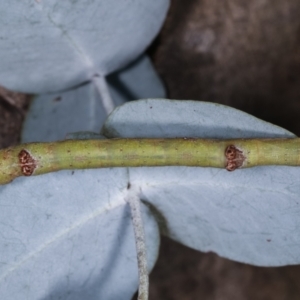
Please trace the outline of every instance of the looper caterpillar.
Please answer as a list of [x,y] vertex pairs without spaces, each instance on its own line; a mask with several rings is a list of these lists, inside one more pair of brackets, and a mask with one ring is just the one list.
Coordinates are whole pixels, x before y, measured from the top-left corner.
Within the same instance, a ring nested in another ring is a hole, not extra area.
[[175,138],[173,139],[117,139],[95,140],[69,140],[52,143],[31,143],[0,150],[0,184],[5,184],[20,176],[38,175],[65,169],[80,169],[114,167],[167,166],[183,166],[224,168],[233,172],[235,169],[265,165],[277,165],[300,166],[300,139],[296,138],[284,139],[243,139],[217,140],[186,138]]

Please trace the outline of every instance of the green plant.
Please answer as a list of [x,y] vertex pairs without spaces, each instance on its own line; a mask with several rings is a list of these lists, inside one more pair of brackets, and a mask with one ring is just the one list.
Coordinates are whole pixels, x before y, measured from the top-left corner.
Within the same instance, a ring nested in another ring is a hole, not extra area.
[[[0,270],[0,294],[3,299],[115,299],[130,299],[138,286],[137,263],[140,267],[141,299],[147,299],[147,274],[155,263],[159,246],[160,234],[164,234],[188,246],[201,251],[212,251],[234,260],[262,266],[275,266],[298,263],[298,230],[299,168],[285,166],[264,166],[230,172],[225,169],[177,166],[160,167],[118,168],[67,170],[36,176],[22,177],[0,187],[0,250],[2,264]],[[144,1],[142,6],[128,1],[98,1],[79,2],[46,2],[1,4],[7,12],[2,20],[1,35],[9,43],[0,52],[2,59],[0,82],[13,89],[37,93],[25,122],[22,138],[23,142],[54,142],[51,147],[39,146],[33,160],[42,159],[50,153],[51,158],[43,162],[49,163],[49,171],[65,167],[64,155],[51,153],[57,145],[69,145],[72,152],[79,144],[78,158],[82,152],[83,167],[88,167],[89,147],[93,142],[97,147],[109,142],[68,141],[58,144],[54,141],[64,139],[66,133],[78,131],[101,131],[105,138],[175,138],[185,142],[184,138],[229,139],[289,138],[291,143],[297,142],[292,133],[229,107],[203,102],[152,99],[130,102],[118,107],[106,118],[115,105],[129,100],[164,96],[164,91],[148,59],[144,55],[117,73],[105,76],[126,65],[140,54],[159,28],[156,18],[159,11],[161,22],[167,7],[167,1],[161,1],[152,6],[152,1]],[[1,150],[0,171],[6,172],[9,180],[13,177],[7,170],[15,169],[20,173],[18,157],[26,160],[25,146],[21,145],[11,151],[16,154],[11,161],[6,159],[7,150]],[[55,47],[49,56],[41,50],[44,34],[46,41],[56,41],[56,45],[69,45],[61,50]],[[233,143],[227,143],[219,148],[220,166],[226,167],[225,149]],[[96,138],[101,136],[87,134],[72,134],[71,139]],[[13,43],[23,36],[27,37],[18,49],[13,52]],[[100,46],[109,40],[107,36],[115,38],[100,56]],[[125,26],[132,15],[138,18],[129,29]],[[130,41],[122,38],[140,30]],[[98,44],[94,30],[105,40]],[[29,174],[32,161],[22,169]],[[14,36],[14,21],[18,24],[19,32]],[[25,64],[20,67],[15,57]],[[138,256],[135,249],[135,239],[138,246]],[[135,237],[131,219],[132,214],[134,223]],[[101,15],[105,20],[102,30]],[[57,158],[61,159],[58,165],[54,165]],[[271,155],[263,152],[265,159]],[[23,30],[28,24],[26,36]],[[285,150],[283,157],[291,153]],[[293,155],[299,151],[292,149]]]

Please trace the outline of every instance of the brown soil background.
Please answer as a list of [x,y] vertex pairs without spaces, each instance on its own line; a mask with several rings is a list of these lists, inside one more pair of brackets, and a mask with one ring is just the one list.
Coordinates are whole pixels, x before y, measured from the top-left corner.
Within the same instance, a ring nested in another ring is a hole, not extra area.
[[[265,120],[281,126],[299,135],[300,129],[300,1],[294,0],[226,0],[222,1],[210,0],[172,0],[172,4],[165,24],[159,36],[149,50],[154,63],[167,88],[169,98],[176,99],[202,100],[225,104],[242,110]],[[204,254],[185,247],[166,238],[162,238],[161,252],[158,262],[150,276],[150,299],[179,300],[268,300],[289,300],[300,299],[300,266],[291,266],[276,268],[260,268],[238,263],[221,258],[212,253]],[[29,103],[29,97],[0,89],[0,148],[18,143],[23,118]]]

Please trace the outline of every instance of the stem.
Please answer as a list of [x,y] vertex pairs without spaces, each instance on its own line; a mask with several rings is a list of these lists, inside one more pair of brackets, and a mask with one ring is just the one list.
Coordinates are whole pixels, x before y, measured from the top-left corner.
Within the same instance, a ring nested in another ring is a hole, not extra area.
[[19,176],[37,175],[65,169],[82,169],[95,168],[118,167],[161,166],[185,166],[225,168],[230,171],[240,168],[268,165],[300,166],[300,138],[284,139],[250,139],[216,140],[194,139],[179,138],[177,139],[117,139],[95,140],[69,140],[52,143],[37,143],[25,144],[6,149],[0,150],[0,184],[5,184]]
[[137,191],[131,187],[129,190],[129,194],[126,200],[129,204],[131,209],[131,213],[133,224],[136,245],[138,265],[139,279],[139,283],[138,300],[148,300],[149,292],[149,281],[147,261],[147,256],[143,223],[141,211],[140,201]]
[[115,106],[112,98],[110,94],[109,90],[105,76],[97,75],[98,76],[94,76],[92,80],[95,85],[97,90],[99,93],[101,97],[103,106],[108,116],[113,110],[114,110]]

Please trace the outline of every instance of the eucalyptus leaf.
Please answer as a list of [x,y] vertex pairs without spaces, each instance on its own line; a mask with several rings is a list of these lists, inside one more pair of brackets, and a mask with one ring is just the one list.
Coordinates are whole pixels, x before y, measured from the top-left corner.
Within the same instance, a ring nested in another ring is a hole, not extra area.
[[[0,201],[0,251],[1,255],[0,274],[0,291],[1,299],[12,299],[16,300],[31,299],[41,299],[45,300],[62,299],[66,300],[131,299],[137,288],[138,284],[137,264],[135,244],[129,208],[124,200],[127,194],[127,169],[115,169],[65,171],[32,178],[20,178],[8,185],[0,187],[1,196]],[[145,221],[149,266],[152,268],[157,256],[159,241],[159,232],[155,221],[147,208],[143,205],[143,217]]]
[[137,1],[125,0],[107,0],[61,1],[57,0],[39,1],[24,1],[12,0],[8,2],[1,2],[0,35],[1,44],[0,51],[0,83],[10,89],[30,93],[40,93],[60,91],[90,80],[96,75],[104,76],[123,67],[132,61],[143,52],[157,34],[165,17],[169,4],[169,0],[141,0]]
[[216,139],[235,138],[294,137],[292,133],[278,126],[265,122],[239,110],[219,104],[199,101],[155,99],[146,99],[133,102],[117,107],[114,111],[108,118],[103,126],[102,131],[107,137],[122,137],[135,138],[139,137],[158,138],[191,137]]
[[[143,195],[142,199],[150,204],[162,220],[161,227],[168,236],[190,247],[203,251],[212,251],[230,259],[255,265],[268,266],[276,266],[300,263],[300,258],[298,246],[300,242],[300,200],[300,169],[296,167],[272,166],[268,167],[259,167],[231,172],[222,169],[187,167],[130,168],[130,181],[132,185],[140,187]],[[292,133],[239,111],[225,106],[205,102],[158,100],[152,99],[128,103],[116,109],[108,118],[102,131],[107,137],[183,137],[216,138],[295,137]]]
[[[227,258],[256,265],[275,266],[300,263],[298,247],[300,240],[299,228],[300,170],[295,167],[259,167],[228,172],[221,169],[189,167],[165,167],[145,168],[115,168],[109,169],[64,171],[28,178],[18,178],[12,183],[0,187],[0,220],[0,251],[1,255],[0,276],[0,294],[5,299],[24,299],[24,295],[30,299],[130,299],[137,286],[137,263],[132,229],[130,225],[128,206],[124,200],[128,195],[128,188],[138,191],[143,206],[148,258],[151,269],[156,259],[159,241],[158,225],[163,233],[186,245],[202,251],[213,251]],[[149,99],[129,102],[116,109],[108,118],[102,131],[107,137],[194,137],[217,138],[294,137],[293,133],[226,106],[194,101],[175,101],[160,99]]]
[[[31,104],[23,126],[22,139],[22,143],[38,141],[43,142],[60,140],[65,138],[69,133],[81,131],[88,131],[99,132],[107,116],[99,91],[93,82],[91,82],[65,92],[49,94],[42,94],[35,97]],[[165,96],[165,91],[162,83],[147,56],[143,55],[127,67],[107,77],[108,85],[115,105],[120,105],[129,100],[148,97],[160,98]]]

